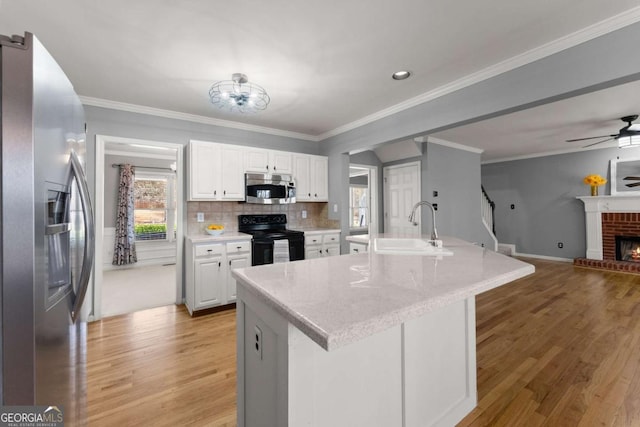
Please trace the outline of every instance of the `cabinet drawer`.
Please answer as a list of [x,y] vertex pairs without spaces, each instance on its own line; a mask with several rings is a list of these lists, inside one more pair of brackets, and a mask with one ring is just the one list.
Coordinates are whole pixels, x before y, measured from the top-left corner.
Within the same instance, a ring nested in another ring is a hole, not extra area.
[[327,234],[323,236],[323,242],[325,245],[328,244],[339,244],[340,242],[340,235],[341,234],[338,233],[334,234]]
[[238,253],[247,253],[251,251],[251,241],[239,241],[237,242],[230,242],[226,243],[226,251],[228,255]]
[[201,245],[195,245],[195,257],[209,256],[214,255],[221,255],[223,252],[223,244],[205,244]]
[[316,245],[320,245],[322,242],[322,237],[324,237],[320,234],[315,234],[311,235],[305,235],[305,245],[307,246]]

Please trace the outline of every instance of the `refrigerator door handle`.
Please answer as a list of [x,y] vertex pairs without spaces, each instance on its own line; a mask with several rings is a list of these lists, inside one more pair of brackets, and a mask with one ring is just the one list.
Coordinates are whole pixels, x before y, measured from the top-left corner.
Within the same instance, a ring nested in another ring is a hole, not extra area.
[[76,153],[72,150],[70,154],[70,160],[72,173],[76,180],[78,187],[80,200],[84,218],[85,240],[82,266],[78,283],[78,289],[75,297],[71,314],[72,321],[75,323],[79,316],[82,305],[89,285],[89,281],[94,260],[95,250],[95,226],[93,218],[93,212],[89,195],[88,187],[82,167]]

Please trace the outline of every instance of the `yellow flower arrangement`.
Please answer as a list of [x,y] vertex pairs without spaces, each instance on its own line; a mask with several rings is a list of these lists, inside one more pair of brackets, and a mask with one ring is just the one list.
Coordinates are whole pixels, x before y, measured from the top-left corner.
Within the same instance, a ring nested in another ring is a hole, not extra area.
[[601,176],[597,174],[590,174],[583,179],[583,182],[591,187],[591,196],[597,196],[598,194],[598,186],[603,185],[607,183],[607,180]]
[[597,174],[593,174],[586,176],[583,180],[584,183],[591,186],[598,186],[603,185],[607,183],[606,179]]

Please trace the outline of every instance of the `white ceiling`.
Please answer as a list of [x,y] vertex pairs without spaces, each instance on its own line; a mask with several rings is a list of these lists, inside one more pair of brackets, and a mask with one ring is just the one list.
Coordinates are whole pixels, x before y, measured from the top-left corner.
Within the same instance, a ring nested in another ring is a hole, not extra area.
[[[29,30],[39,38],[66,71],[79,94],[91,105],[122,103],[269,128],[306,139],[318,140],[367,118],[520,55],[605,22],[619,26],[640,20],[640,0],[564,0],[530,1],[494,0],[457,2],[449,0],[334,0],[290,2],[285,0],[218,2],[207,0],[113,0],[105,1],[67,0],[0,0],[0,34],[21,34]],[[619,98],[606,95],[593,100],[587,95],[583,101],[562,101],[560,106],[542,107],[440,133],[437,137],[485,149],[484,159],[524,155],[540,150],[554,151],[566,146],[560,143],[567,138],[611,133],[624,125],[615,121],[619,116],[640,112],[640,105],[621,105]],[[222,112],[208,102],[208,89],[214,81],[229,79],[234,72],[246,73],[251,81],[265,87],[272,99],[268,109],[253,116]],[[393,81],[390,74],[399,69],[410,69],[414,75],[406,81]],[[638,91],[634,84],[628,90]]]

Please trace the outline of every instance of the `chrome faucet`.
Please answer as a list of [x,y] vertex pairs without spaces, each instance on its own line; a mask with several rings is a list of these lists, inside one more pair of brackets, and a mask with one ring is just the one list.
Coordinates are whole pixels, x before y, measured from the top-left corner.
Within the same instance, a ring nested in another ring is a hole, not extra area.
[[409,222],[411,222],[415,226],[419,225],[415,218],[416,212],[418,207],[425,205],[431,209],[432,213],[432,227],[431,240],[437,240],[438,236],[436,228],[436,217],[435,210],[431,203],[424,201],[420,201],[413,206],[411,213],[408,218]]

